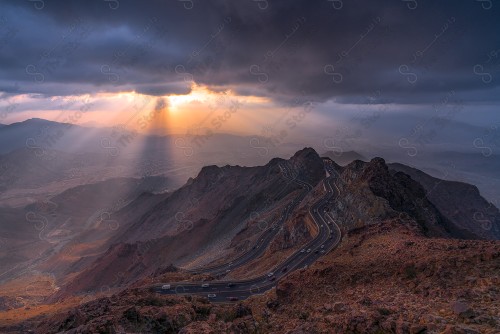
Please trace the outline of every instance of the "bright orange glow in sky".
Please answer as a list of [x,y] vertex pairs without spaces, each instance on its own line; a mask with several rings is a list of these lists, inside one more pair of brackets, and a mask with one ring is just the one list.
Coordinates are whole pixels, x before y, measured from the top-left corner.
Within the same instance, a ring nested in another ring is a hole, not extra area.
[[265,123],[277,117],[283,109],[275,105],[267,98],[252,96],[240,96],[229,90],[217,92],[209,90],[206,86],[193,85],[190,94],[184,95],[171,95],[162,97],[143,95],[135,92],[101,93],[90,95],[53,97],[48,101],[32,95],[16,96],[16,103],[28,106],[25,110],[18,112],[6,122],[11,123],[34,117],[80,125],[113,127],[118,125],[127,127],[136,131],[160,135],[171,134],[204,134],[208,131],[219,133],[252,134],[258,133]]

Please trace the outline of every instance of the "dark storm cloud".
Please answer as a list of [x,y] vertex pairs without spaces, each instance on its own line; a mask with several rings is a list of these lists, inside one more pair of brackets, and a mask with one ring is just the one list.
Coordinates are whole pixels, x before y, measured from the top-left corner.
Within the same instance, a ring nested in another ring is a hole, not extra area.
[[433,102],[452,90],[459,96],[470,96],[473,91],[476,100],[497,100],[500,69],[499,5],[475,1],[417,1],[410,3],[406,1],[253,1],[249,0],[233,1],[66,1],[44,0],[42,8],[29,1],[4,1],[1,5],[0,44],[7,27],[18,31],[5,40],[0,51],[0,90],[10,93],[25,92],[59,95],[70,94],[69,85],[87,92],[133,90],[152,95],[182,94],[189,91],[189,81],[210,85],[217,89],[231,88],[241,93],[268,96],[279,101],[291,101],[298,96],[319,100],[334,98],[338,101],[362,103],[373,92],[381,92],[386,102]]

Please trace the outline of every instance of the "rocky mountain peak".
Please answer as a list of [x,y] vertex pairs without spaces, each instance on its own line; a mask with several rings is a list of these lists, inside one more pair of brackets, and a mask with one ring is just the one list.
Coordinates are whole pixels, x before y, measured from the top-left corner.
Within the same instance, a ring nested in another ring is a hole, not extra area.
[[385,160],[383,158],[379,157],[376,157],[372,159],[371,158],[370,165],[375,166],[382,168],[386,170],[388,170],[388,166],[386,164]]
[[308,160],[311,158],[319,158],[319,156],[317,153],[313,148],[309,147],[305,147],[305,148],[296,152],[291,159],[292,160],[297,160],[299,159],[304,160]]
[[221,168],[215,165],[211,165],[207,166],[204,166],[200,171],[197,177],[198,178],[214,175],[220,172],[221,170]]
[[309,147],[307,147],[297,152],[291,157],[289,161],[291,164],[293,169],[297,172],[299,177],[304,181],[311,183],[312,185],[316,185],[319,181],[325,177],[325,173],[322,159],[320,157],[314,149]]

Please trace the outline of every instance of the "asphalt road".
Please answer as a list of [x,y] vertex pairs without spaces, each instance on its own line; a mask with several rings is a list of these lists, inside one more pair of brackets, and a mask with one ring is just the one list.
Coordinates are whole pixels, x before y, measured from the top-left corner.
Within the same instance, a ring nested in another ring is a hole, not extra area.
[[304,190],[297,197],[297,198],[286,206],[284,211],[280,216],[279,220],[264,230],[258,239],[257,243],[248,251],[227,263],[186,270],[189,272],[198,274],[201,273],[208,273],[220,279],[222,278],[232,270],[249,262],[263,254],[269,244],[280,230],[282,230],[284,222],[288,219],[295,208],[304,198],[312,188],[311,186],[298,180],[297,175],[293,175],[288,167],[280,164],[280,168],[283,175],[288,181],[288,183],[298,183]]
[[[301,249],[290,256],[271,271],[265,275],[246,280],[235,280],[200,282],[166,282],[154,287],[158,293],[167,294],[193,294],[208,297],[211,302],[231,302],[245,299],[253,295],[263,293],[276,286],[278,281],[283,277],[295,270],[307,267],[313,263],[319,258],[334,249],[339,243],[341,239],[341,232],[339,227],[327,213],[326,208],[329,202],[339,195],[339,189],[335,183],[339,177],[328,160],[324,160],[325,168],[329,175],[322,181],[326,192],[325,196],[311,206],[309,212],[318,229],[318,235]],[[264,232],[262,238],[260,238],[255,248],[229,263],[207,268],[202,271],[214,274],[224,274],[233,269],[259,257],[279,230],[276,226],[268,231]],[[313,187],[309,184],[294,176],[289,166],[283,165],[282,170],[283,175],[304,187],[305,191],[287,206],[280,220],[280,224],[284,223],[295,207]],[[169,284],[168,288],[161,287]]]

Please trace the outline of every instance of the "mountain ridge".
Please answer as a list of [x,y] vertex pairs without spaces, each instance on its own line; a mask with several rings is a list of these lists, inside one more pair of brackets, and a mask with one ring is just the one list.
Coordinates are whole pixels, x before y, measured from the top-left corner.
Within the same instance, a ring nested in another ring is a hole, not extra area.
[[[297,152],[288,160],[272,159],[265,166],[253,167],[227,166],[221,167],[213,165],[203,167],[197,176],[140,215],[138,207],[133,211],[141,217],[135,222],[126,223],[127,228],[113,238],[111,244],[120,244],[122,255],[137,259],[138,243],[150,244],[141,258],[146,260],[163,249],[161,263],[141,260],[119,269],[126,272],[132,270],[128,282],[141,278],[131,269],[138,265],[149,268],[143,272],[154,272],[189,255],[175,248],[188,245],[191,253],[198,254],[203,248],[221,238],[230,238],[223,244],[230,245],[229,240],[236,237],[245,225],[232,225],[234,219],[245,221],[267,204],[273,206],[274,200],[270,202],[262,193],[269,193],[270,189],[283,188],[275,185],[261,188],[267,181],[273,184],[280,178],[279,165],[286,163],[295,171],[298,179],[311,181],[315,187],[323,187],[318,183],[324,176],[323,163],[313,148],[306,148]],[[329,213],[342,229],[347,231],[383,220],[396,218],[415,221],[421,228],[423,234],[430,237],[475,239],[479,237],[463,226],[454,224],[449,215],[443,215],[425,195],[425,189],[408,175],[400,172],[393,173],[383,158],[374,158],[370,162],[354,161],[343,167],[332,163],[332,167],[340,176],[337,183],[341,193],[329,208]],[[285,234],[293,235],[297,233],[294,225],[302,221],[300,228],[304,236],[294,240],[304,242],[312,238],[313,230],[302,230],[308,224],[306,210],[314,196],[299,205],[290,218],[292,225],[285,223],[283,233],[279,231],[272,243],[276,250],[296,249],[297,245],[287,244]],[[112,266],[115,262],[103,255],[87,273],[81,272],[79,281],[87,281],[90,286],[83,286],[77,289],[95,289],[99,287],[91,279],[99,270],[102,262]],[[128,208],[114,216],[119,222],[127,216]],[[239,190],[231,192],[231,187],[238,189],[247,189],[248,194],[242,198]],[[64,291],[71,293],[75,288],[70,285]],[[273,216],[270,206],[268,215]],[[297,193],[300,188],[292,188]],[[254,238],[246,232],[247,237]],[[265,213],[258,213],[258,217]]]
[[[429,180],[436,182],[445,190],[456,184],[419,173],[404,165],[390,164],[378,156],[367,162],[355,160],[342,167],[327,157],[321,158],[313,148],[303,148],[288,159],[272,158],[266,165],[253,167],[208,165],[200,169],[198,175],[173,192],[156,194],[144,192],[102,221],[109,225],[108,218],[121,226],[102,247],[103,252],[83,257],[72,265],[66,278],[57,282],[58,290],[47,300],[54,303],[62,303],[82,294],[95,297],[104,293],[130,293],[131,287],[160,289],[156,285],[171,279],[198,284],[202,282],[216,283],[222,279],[234,281],[263,277],[282,262],[299,254],[319,254],[320,247],[314,253],[306,249],[328,230],[337,226],[341,235],[349,239],[361,230],[380,231],[385,234],[388,230],[405,231],[419,240],[439,240],[453,244],[456,239],[475,239],[488,238],[487,231],[480,236],[476,227],[458,219],[469,209],[460,204],[459,194],[451,192],[453,209],[449,209],[444,201],[439,203],[436,190],[429,191]],[[302,269],[295,269],[289,277],[285,274],[276,287],[262,296],[270,296],[276,291],[279,299],[293,303],[295,298],[290,299],[288,285],[299,273],[308,272],[307,265]],[[336,254],[336,249],[310,264],[316,268]],[[476,189],[469,194],[474,203],[487,203]],[[239,264],[230,270],[224,269],[234,261]],[[211,266],[222,269],[211,272],[203,270]],[[488,237],[497,240],[496,234]],[[254,257],[245,255],[256,253]],[[255,302],[250,298],[249,305]]]

